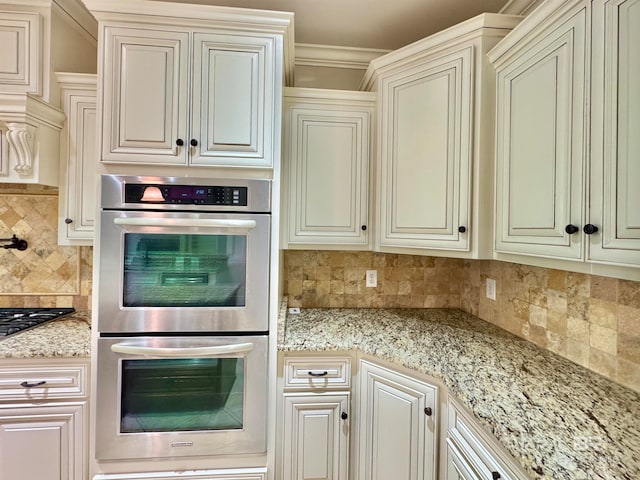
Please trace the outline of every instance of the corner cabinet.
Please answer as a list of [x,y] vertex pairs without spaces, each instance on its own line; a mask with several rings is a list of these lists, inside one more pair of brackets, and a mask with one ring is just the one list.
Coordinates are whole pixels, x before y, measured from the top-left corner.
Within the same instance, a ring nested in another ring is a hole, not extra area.
[[583,255],[583,238],[580,233],[584,223],[585,167],[587,126],[585,112],[586,96],[588,11],[585,2],[572,2],[574,7],[560,10],[521,38],[495,62],[497,83],[497,142],[496,231],[495,248],[497,252],[520,253],[570,259],[581,259]]
[[632,133],[640,128],[640,98],[637,87],[640,68],[640,5],[638,0],[594,1],[574,0],[559,7],[541,6],[488,54],[497,71],[497,180],[495,249],[498,257],[515,261],[511,254],[582,262],[578,267],[594,273],[611,272],[632,279],[640,279],[638,270],[611,269],[611,266],[640,267],[640,195],[636,187],[640,180],[637,158],[640,151],[640,139]]
[[377,188],[377,228],[376,249],[382,251],[416,253],[434,253],[440,251],[466,258],[488,258],[491,254],[491,203],[493,184],[493,75],[484,54],[520,21],[520,17],[484,14],[372,61],[363,84],[365,89],[378,91]]
[[[113,2],[90,0],[86,4],[100,22],[99,70],[104,80],[99,101],[100,157],[104,163],[262,167],[271,168],[279,150],[284,40],[292,18],[292,14],[195,5],[186,10],[177,4],[153,4],[142,2]],[[138,13],[164,15],[157,22],[140,19]],[[132,15],[117,13],[125,10]]]
[[587,259],[591,261],[640,266],[640,137],[640,90],[637,86],[640,82],[640,0],[596,0],[592,2],[593,16],[591,107],[591,162],[589,223],[599,228],[599,233],[588,238]]
[[89,359],[81,360],[28,359],[24,360],[6,360],[0,370],[0,479],[77,480],[88,479],[88,381]]
[[57,78],[60,85],[63,109],[67,117],[66,123],[61,133],[60,150],[61,165],[60,170],[58,228],[58,244],[63,245],[93,245],[96,203],[97,168],[96,76],[89,74],[75,74],[57,73]]
[[421,380],[387,368],[367,360],[361,360],[359,374],[358,444],[359,448],[358,480],[366,480],[409,479],[414,480],[436,480],[437,464],[437,414],[438,388]]
[[284,238],[289,248],[309,248],[314,245],[320,248],[369,249],[369,166],[371,137],[370,124],[374,111],[375,97],[374,93],[291,88],[286,88],[284,96],[284,122],[283,163],[286,215]]

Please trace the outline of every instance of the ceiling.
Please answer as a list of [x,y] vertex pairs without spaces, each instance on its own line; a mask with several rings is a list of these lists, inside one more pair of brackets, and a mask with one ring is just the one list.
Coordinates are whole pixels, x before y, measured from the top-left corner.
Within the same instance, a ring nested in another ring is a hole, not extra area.
[[506,4],[508,0],[171,0],[183,3],[193,3],[295,12],[295,42],[299,43],[394,50],[484,12],[496,13]]

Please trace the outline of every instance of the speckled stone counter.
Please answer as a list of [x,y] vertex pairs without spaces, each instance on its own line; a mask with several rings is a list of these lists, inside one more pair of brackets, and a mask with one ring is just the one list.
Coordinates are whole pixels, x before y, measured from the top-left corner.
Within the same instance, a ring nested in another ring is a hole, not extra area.
[[287,323],[279,333],[279,351],[341,351],[355,349],[439,379],[495,436],[534,479],[581,479],[640,480],[640,395],[475,317],[458,310],[440,309],[303,309],[300,314],[282,314]]
[[78,357],[90,357],[91,334],[90,325],[91,321],[90,312],[76,312],[40,325],[36,327],[7,337],[0,337],[0,358]]

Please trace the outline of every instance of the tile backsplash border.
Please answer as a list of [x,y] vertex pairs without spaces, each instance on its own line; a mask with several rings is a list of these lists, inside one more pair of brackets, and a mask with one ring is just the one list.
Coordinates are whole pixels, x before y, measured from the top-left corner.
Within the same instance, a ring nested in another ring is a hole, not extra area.
[[[640,393],[640,282],[524,265],[493,260],[469,260],[367,252],[284,250],[284,291],[292,307],[311,308],[341,307],[348,308],[409,308],[452,307],[461,309],[630,388]],[[365,288],[365,273],[367,269],[377,269],[378,284],[376,288]],[[488,299],[485,294],[487,277],[496,280],[496,300]]]

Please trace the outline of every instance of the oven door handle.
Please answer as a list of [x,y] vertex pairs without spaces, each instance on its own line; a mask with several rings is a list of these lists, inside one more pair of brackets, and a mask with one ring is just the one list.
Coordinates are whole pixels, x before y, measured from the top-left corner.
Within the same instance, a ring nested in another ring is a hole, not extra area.
[[111,351],[116,353],[145,356],[166,357],[177,357],[194,356],[198,357],[207,356],[216,356],[247,352],[253,350],[254,344],[249,342],[243,343],[217,346],[165,348],[161,347],[152,347],[127,343],[120,343],[111,345]]
[[226,228],[243,229],[248,230],[256,227],[256,221],[244,219],[202,219],[180,218],[173,218],[169,219],[165,218],[125,217],[118,217],[113,219],[114,225],[145,227],[145,226],[154,227],[174,227],[179,228],[188,227],[221,228]]

